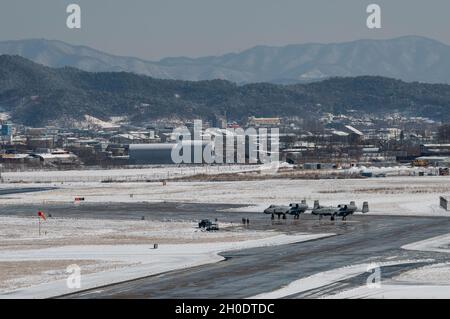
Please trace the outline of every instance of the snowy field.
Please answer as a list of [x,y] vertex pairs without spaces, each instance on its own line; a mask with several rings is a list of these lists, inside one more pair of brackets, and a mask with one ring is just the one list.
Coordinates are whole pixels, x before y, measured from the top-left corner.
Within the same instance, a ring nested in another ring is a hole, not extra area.
[[[293,243],[316,239],[333,234],[306,234],[286,235],[274,232],[254,231],[228,224],[221,224],[221,232],[204,232],[199,230],[194,223],[186,222],[130,221],[68,219],[60,218],[52,218],[42,223],[40,237],[36,218],[0,217],[0,298],[44,298],[73,292],[160,273],[219,261],[223,259],[218,253],[231,250]],[[65,268],[74,264],[81,268],[82,286],[78,289],[69,289],[66,283],[68,275]],[[156,242],[159,249],[153,249]]]
[[[407,271],[385,282],[383,281],[379,287],[362,286],[339,293],[329,297],[338,299],[345,298],[355,298],[359,299],[363,298],[390,299],[450,299],[450,263],[438,263]],[[441,253],[450,254],[450,234],[449,234],[406,245],[402,247],[404,249],[422,251],[440,252]],[[334,280],[340,280],[352,277],[365,272],[364,265],[357,265],[334,271],[329,274]],[[326,273],[320,273],[304,280],[305,281],[315,283],[319,288],[325,285],[331,280],[321,280],[328,277]],[[277,296],[282,296],[283,293],[302,290],[299,287],[300,281],[290,284],[288,287],[271,293]],[[265,294],[260,297],[265,297],[270,296],[270,294]],[[420,262],[420,260],[416,260],[413,262]]]
[[101,169],[68,170],[66,171],[44,170],[30,171],[2,172],[1,176],[3,183],[59,183],[82,182],[142,182],[168,180],[190,177],[196,175],[214,175],[223,174],[256,173],[259,175],[252,175],[267,178],[279,176],[290,177],[301,177],[315,175],[325,176],[330,175],[346,177],[363,173],[371,173],[375,175],[398,176],[418,176],[419,173],[436,175],[438,171],[434,168],[426,168],[402,166],[388,167],[355,167],[348,169],[334,170],[295,170],[293,165],[283,162],[274,162],[265,164],[244,165],[240,164],[218,165],[213,166],[209,165],[190,165],[186,166],[168,165],[154,165],[143,168]]
[[[169,182],[164,186],[161,182],[138,183],[73,183],[27,184],[27,187],[38,186],[55,186],[59,189],[42,192],[18,194],[3,196],[1,201],[2,205],[15,204],[31,204],[72,203],[77,196],[85,197],[85,202],[99,203],[118,202],[176,202],[242,204],[242,208],[234,208],[229,211],[261,211],[271,204],[287,204],[307,199],[309,206],[313,205],[314,200],[320,200],[321,205],[335,205],[353,200],[360,206],[363,201],[368,201],[370,206],[370,214],[430,216],[450,216],[450,212],[445,211],[439,207],[439,196],[450,194],[450,177],[388,177],[384,178],[356,179],[304,180],[274,179],[270,180],[221,182]],[[21,187],[16,185],[10,184],[6,187]]]
[[[287,297],[295,294],[299,294],[310,290],[320,288],[344,280],[348,279],[367,272],[374,267],[374,264],[366,263],[365,264],[351,265],[349,266],[331,270],[326,272],[322,272],[293,282],[284,287],[274,291],[261,294],[251,297],[257,299],[277,299]],[[388,266],[401,265],[419,262],[421,260],[415,260],[413,261],[407,260],[397,261],[378,263],[377,266]],[[363,287],[372,291],[376,288],[369,288]]]
[[201,165],[197,166],[185,166],[167,165],[165,166],[157,166],[145,168],[109,169],[101,170],[97,169],[93,170],[44,171],[4,172],[0,175],[4,183],[55,183],[78,182],[134,182],[157,181],[161,180],[185,177],[201,174],[212,175],[216,174],[246,172],[259,170],[261,166],[255,165],[228,165],[206,166]]
[[330,297],[336,299],[348,298],[355,299],[450,299],[450,264],[446,263],[442,263],[423,267],[408,271],[386,282],[382,282],[381,286],[377,288],[364,286],[342,292]]
[[[223,231],[212,233],[198,231],[192,222],[122,221],[108,220],[51,218],[42,227],[43,236],[38,238],[36,218],[0,217],[0,298],[21,297],[47,297],[75,291],[67,289],[65,280],[67,276],[66,267],[71,264],[78,264],[82,270],[82,289],[222,260],[218,252],[229,250],[283,244],[315,239],[329,234],[305,234],[287,235],[271,232],[253,231],[229,224],[221,224]],[[59,189],[33,193],[11,194],[1,196],[2,209],[6,211],[9,205],[33,205],[59,203],[73,203],[75,197],[84,197],[86,203],[153,202],[207,203],[240,204],[242,208],[233,208],[226,211],[261,211],[271,204],[287,204],[306,199],[311,206],[316,198],[323,205],[334,205],[355,200],[359,206],[364,200],[368,202],[373,215],[450,216],[450,212],[438,208],[439,196],[450,194],[450,177],[398,177],[362,179],[298,180],[281,179],[229,182],[179,182],[169,181],[165,186],[161,182],[103,183],[98,181],[53,183],[29,183],[25,187],[40,187],[55,186]],[[397,278],[383,284],[379,291],[364,287],[342,292],[334,297],[363,298],[423,297],[450,298],[450,264],[437,264],[406,272]],[[319,287],[333,281],[352,277],[367,271],[367,264],[349,266],[332,273],[321,273],[294,283],[275,292],[268,292],[257,297],[279,297],[298,292],[305,287]],[[450,253],[450,235],[404,246],[404,249]],[[417,262],[417,260],[391,261],[391,264]],[[22,184],[6,184],[8,188],[21,188]],[[152,249],[154,243],[159,243],[159,249]]]
[[38,217],[1,217],[0,219],[0,252],[13,246],[17,249],[42,248],[54,246],[116,244],[151,244],[155,243],[164,244],[197,243],[241,241],[251,239],[259,239],[264,237],[264,233],[253,231],[240,227],[234,227],[230,224],[220,223],[221,232],[209,232],[201,231],[196,223],[177,221],[168,222],[145,220],[123,220],[91,219],[49,218],[41,223],[41,236],[39,236]]

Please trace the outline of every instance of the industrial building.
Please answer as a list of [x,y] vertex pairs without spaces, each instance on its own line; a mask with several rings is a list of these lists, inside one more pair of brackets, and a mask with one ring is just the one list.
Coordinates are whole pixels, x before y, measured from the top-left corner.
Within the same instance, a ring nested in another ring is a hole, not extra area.
[[[132,165],[145,165],[168,164],[176,164],[172,157],[172,153],[176,148],[178,144],[174,143],[158,143],[154,144],[129,144],[129,163]],[[196,148],[200,147],[202,151],[202,155],[208,143],[204,141],[186,141],[181,143],[183,147],[190,147],[191,149],[190,163],[195,163],[194,153]],[[203,156],[202,161],[203,163]]]

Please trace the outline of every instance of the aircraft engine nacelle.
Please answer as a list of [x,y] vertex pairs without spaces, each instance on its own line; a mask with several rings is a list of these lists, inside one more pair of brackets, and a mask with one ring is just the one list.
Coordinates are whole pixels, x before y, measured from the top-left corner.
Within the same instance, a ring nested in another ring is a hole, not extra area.
[[319,200],[315,200],[314,203],[313,209],[318,209],[320,207],[319,202]]
[[362,209],[362,213],[368,213],[369,211],[369,204],[368,202],[364,202],[363,205]]

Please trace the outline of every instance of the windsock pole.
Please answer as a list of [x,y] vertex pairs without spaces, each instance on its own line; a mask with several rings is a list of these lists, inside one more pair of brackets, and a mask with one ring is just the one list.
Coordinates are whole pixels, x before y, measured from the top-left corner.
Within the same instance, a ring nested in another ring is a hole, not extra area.
[[46,218],[45,214],[41,211],[39,211],[38,214],[39,224],[38,222],[39,228],[39,236],[41,236],[41,217],[44,220],[46,220]]

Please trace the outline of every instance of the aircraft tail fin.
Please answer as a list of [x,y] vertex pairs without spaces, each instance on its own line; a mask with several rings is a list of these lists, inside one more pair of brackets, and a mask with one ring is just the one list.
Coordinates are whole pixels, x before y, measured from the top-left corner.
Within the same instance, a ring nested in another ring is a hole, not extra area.
[[368,213],[369,211],[369,204],[368,202],[364,202],[363,205],[362,209],[362,213]]
[[314,207],[312,208],[316,209],[319,208],[320,204],[319,206],[319,200],[315,200],[314,203]]

